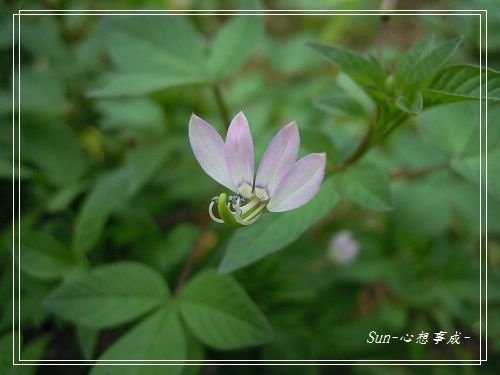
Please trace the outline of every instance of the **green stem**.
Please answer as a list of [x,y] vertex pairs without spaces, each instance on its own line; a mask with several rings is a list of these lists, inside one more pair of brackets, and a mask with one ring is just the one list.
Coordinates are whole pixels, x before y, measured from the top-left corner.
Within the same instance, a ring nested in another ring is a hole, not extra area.
[[355,163],[364,156],[367,151],[372,147],[373,143],[373,135],[375,126],[377,119],[377,115],[378,111],[376,109],[373,114],[367,131],[356,149],[342,162],[329,168],[327,172],[330,174],[341,172],[343,171],[351,165]]
[[406,179],[408,180],[418,178],[437,171],[445,169],[449,166],[448,160],[443,162],[413,170],[397,170],[391,173],[390,176],[391,179]]
[[200,261],[203,255],[204,250],[205,250],[203,245],[204,237],[207,235],[208,231],[207,227],[205,226],[200,233],[193,245],[191,249],[188,257],[182,269],[174,290],[175,296],[179,292],[187,281],[196,263]]

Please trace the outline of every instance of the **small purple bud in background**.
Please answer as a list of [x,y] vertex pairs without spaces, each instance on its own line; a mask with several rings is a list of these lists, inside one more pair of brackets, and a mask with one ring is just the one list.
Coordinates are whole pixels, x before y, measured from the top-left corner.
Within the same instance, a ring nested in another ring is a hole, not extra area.
[[359,242],[352,236],[352,232],[348,230],[343,230],[336,233],[331,239],[328,247],[328,251],[327,255],[329,259],[338,264],[343,265],[351,264],[356,258],[359,252]]

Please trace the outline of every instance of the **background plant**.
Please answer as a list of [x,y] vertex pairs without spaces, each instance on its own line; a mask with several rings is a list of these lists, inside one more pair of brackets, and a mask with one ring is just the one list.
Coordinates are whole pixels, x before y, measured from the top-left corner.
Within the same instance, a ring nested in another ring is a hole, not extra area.
[[[499,111],[500,79],[495,69],[488,72],[488,140],[488,227],[479,234],[479,64],[478,24],[469,17],[393,17],[383,25],[379,17],[213,16],[138,17],[114,16],[23,16],[21,42],[21,169],[16,177],[21,179],[21,323],[22,359],[49,359],[320,359],[352,358],[476,359],[479,345],[478,298],[478,240],[488,231],[490,283],[498,282],[498,266],[500,133],[492,125]],[[198,167],[188,143],[187,126],[191,112],[202,114],[222,131],[238,111],[244,110],[251,124],[258,156],[280,126],[294,119],[299,123],[303,153],[327,151],[329,173],[318,196],[303,208],[284,214],[269,214],[250,227],[239,231],[210,223],[205,205],[219,189]],[[0,321],[1,373],[9,371],[12,336],[11,211],[2,214],[2,314]],[[364,343],[370,330],[399,334],[440,330],[465,332],[473,339],[456,348],[391,344],[390,350]],[[347,265],[332,264],[327,255],[330,237],[347,228],[361,245],[358,259]],[[11,195],[11,128],[1,127],[0,168],[5,199]],[[101,367],[92,368],[91,372],[200,372],[196,367]],[[498,294],[490,287],[490,358],[498,352]],[[10,9],[3,8],[1,64],[10,72]],[[9,76],[3,76],[0,94],[1,117],[10,125],[11,101]],[[490,21],[489,67],[498,68],[497,19]],[[157,8],[165,4],[124,2],[122,7]],[[68,3],[30,4],[29,8],[68,8]],[[45,367],[20,370],[49,374]],[[294,371],[321,372],[313,366]],[[334,3],[352,9],[360,4]],[[240,5],[244,9],[257,6],[251,2]],[[469,6],[469,2],[455,2],[456,7]],[[82,1],[81,9],[93,6]]]

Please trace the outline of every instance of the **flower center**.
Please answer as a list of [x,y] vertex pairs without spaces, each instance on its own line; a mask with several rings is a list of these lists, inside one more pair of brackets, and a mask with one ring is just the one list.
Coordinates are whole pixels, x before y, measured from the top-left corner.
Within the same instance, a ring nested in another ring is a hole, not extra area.
[[253,195],[252,186],[245,182],[238,187],[238,190],[240,193],[244,198],[251,198]]
[[[254,223],[262,214],[266,212],[266,207],[269,200],[267,192],[264,189],[258,188],[253,192],[244,197],[243,193],[233,196],[226,197],[228,196],[224,193],[223,193],[213,198],[209,206],[209,213],[211,218],[218,223],[224,223],[233,227],[240,227],[247,226]],[[218,215],[216,216],[213,211],[215,206],[217,206]],[[241,185],[239,189],[241,192]]]

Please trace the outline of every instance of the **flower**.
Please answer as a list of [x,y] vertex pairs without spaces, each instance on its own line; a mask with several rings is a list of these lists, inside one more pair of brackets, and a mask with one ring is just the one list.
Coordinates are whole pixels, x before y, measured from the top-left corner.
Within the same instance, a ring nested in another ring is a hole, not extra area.
[[328,248],[328,257],[334,262],[338,264],[345,265],[349,264],[353,262],[357,256],[359,252],[359,242],[352,236],[352,232],[348,230],[343,230],[336,233],[331,239]]
[[[189,137],[192,149],[197,160],[204,171],[217,182],[234,192],[235,196],[227,197],[225,193],[213,198],[209,206],[209,213],[214,221],[238,227],[252,224],[265,212],[280,212],[292,210],[305,204],[317,193],[324,176],[326,157],[324,153],[313,153],[297,160],[300,138],[296,123],[292,122],[282,128],[274,137],[264,153],[259,167],[254,178],[254,146],[247,119],[241,111],[233,118],[228,129],[225,142],[215,129],[204,120],[193,114],[189,124]],[[217,205],[218,217],[214,215],[213,209]]]

